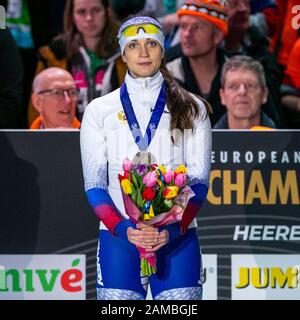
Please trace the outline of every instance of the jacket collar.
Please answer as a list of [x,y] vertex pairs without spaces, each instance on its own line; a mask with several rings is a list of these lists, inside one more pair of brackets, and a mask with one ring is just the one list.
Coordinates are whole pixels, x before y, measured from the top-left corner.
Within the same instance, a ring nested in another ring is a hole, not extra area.
[[125,81],[129,95],[133,94],[134,95],[139,94],[137,93],[142,92],[139,90],[143,90],[147,89],[153,92],[160,90],[164,79],[160,71],[158,71],[155,75],[151,77],[141,78],[133,78],[128,71],[125,78]]

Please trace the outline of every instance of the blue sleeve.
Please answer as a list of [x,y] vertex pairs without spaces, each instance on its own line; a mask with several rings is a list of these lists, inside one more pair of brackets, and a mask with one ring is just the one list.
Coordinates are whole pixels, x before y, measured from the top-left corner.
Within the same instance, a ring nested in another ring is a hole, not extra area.
[[116,225],[115,229],[115,235],[120,238],[124,240],[128,240],[127,233],[127,231],[128,227],[132,227],[132,228],[136,229],[136,225],[129,219],[125,219],[121,221]]

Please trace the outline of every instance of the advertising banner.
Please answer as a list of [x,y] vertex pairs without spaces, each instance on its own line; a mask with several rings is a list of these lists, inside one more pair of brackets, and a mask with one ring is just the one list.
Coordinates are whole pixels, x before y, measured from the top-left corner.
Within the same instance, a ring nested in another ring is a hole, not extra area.
[[232,299],[241,300],[300,300],[300,255],[232,255]]
[[[238,131],[213,131],[212,169],[208,197],[197,218],[198,226],[197,230],[203,255],[203,294],[205,299],[235,299],[242,296],[248,299],[257,288],[237,288],[241,270],[253,268],[282,268],[282,278],[290,279],[288,268],[300,264],[293,260],[300,252],[300,195],[299,191],[300,179],[300,131],[266,131],[262,132]],[[84,192],[79,141],[79,132],[31,131],[0,131],[0,218],[0,255],[86,255],[86,299],[96,299],[96,256],[99,222],[89,205]],[[287,259],[285,264],[276,259],[277,255],[290,256],[292,260]],[[277,299],[270,289],[267,294],[260,296],[266,299]],[[262,255],[271,260],[263,262],[255,258]],[[237,259],[241,255],[250,256],[249,260]],[[276,279],[281,277],[275,271]],[[72,266],[69,260],[67,268]],[[287,287],[286,290],[296,291]]]
[[85,265],[85,255],[0,255],[0,263],[2,266],[2,270],[0,273],[0,300],[85,300],[86,296],[85,291],[85,282],[86,278]]

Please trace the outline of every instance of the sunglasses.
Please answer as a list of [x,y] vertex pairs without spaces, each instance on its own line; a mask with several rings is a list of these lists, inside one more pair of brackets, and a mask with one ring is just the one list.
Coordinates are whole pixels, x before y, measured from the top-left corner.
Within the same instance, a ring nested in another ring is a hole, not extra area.
[[139,32],[140,28],[141,29],[147,34],[158,34],[162,32],[159,27],[156,26],[152,24],[144,24],[140,25],[135,25],[129,26],[123,30],[122,34],[127,37],[136,36]]

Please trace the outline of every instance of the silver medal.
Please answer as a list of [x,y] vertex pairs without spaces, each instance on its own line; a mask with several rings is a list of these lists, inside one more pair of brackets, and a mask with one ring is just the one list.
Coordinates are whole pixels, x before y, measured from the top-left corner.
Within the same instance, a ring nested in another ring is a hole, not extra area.
[[158,163],[157,162],[157,161],[153,154],[149,153],[151,152],[144,151],[140,151],[142,152],[138,152],[134,157],[132,162],[135,164],[144,164],[149,165]]

